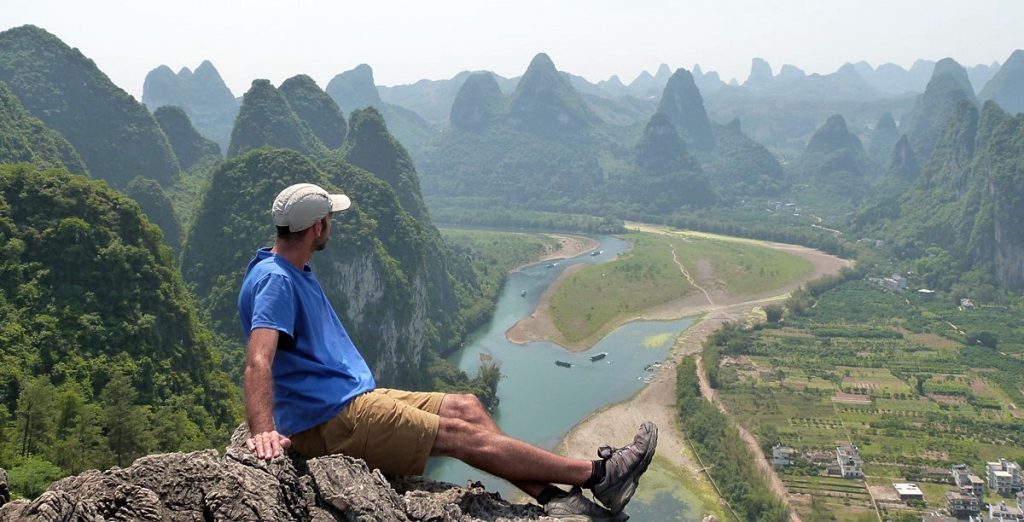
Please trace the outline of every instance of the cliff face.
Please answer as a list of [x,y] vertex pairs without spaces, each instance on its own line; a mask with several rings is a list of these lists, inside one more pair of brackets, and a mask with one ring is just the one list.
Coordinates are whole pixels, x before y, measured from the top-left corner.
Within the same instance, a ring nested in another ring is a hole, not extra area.
[[403,210],[391,186],[366,172],[338,159],[317,166],[293,151],[257,149],[227,162],[214,173],[183,253],[182,269],[186,279],[191,282],[215,329],[234,338],[240,334],[236,301],[244,270],[257,247],[273,244],[274,229],[267,215],[271,203],[282,188],[298,182],[313,182],[333,192],[340,191],[352,197],[353,208],[335,215],[331,243],[310,262],[327,295],[381,385],[406,386],[413,383],[420,371],[427,328],[425,318],[439,309],[438,296],[452,293],[450,287],[443,291],[448,280],[432,281],[427,252],[432,250],[423,225]]
[[363,461],[340,455],[305,460],[293,453],[267,463],[257,459],[242,444],[249,433],[243,424],[235,433],[223,456],[215,450],[155,455],[140,458],[127,468],[102,471],[91,470],[53,483],[48,490],[34,500],[9,503],[0,508],[0,521],[33,519],[52,520],[232,520],[265,521],[302,520],[327,521],[411,521],[426,520],[444,522],[546,520],[539,506],[513,504],[479,487],[460,487],[416,477],[399,478],[390,482],[377,470],[370,471]]

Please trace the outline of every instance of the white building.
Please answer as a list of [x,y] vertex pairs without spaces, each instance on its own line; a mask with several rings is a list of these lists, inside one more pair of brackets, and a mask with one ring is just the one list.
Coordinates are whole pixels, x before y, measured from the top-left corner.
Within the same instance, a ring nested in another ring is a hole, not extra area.
[[1003,458],[996,462],[990,462],[986,463],[988,484],[989,489],[1003,495],[1008,495],[1024,489],[1024,484],[1021,479],[1021,470],[1019,465],[1015,462],[1010,462]]
[[836,447],[836,458],[840,471],[840,475],[844,478],[864,478],[862,458],[859,453],[859,449],[854,444],[844,444]]
[[900,499],[905,501],[910,500],[924,500],[924,495],[922,490],[914,483],[894,483],[892,484]]

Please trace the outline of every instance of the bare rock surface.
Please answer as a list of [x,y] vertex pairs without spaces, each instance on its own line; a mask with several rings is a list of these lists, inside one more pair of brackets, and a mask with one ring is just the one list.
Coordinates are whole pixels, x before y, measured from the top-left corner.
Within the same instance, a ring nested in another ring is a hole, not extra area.
[[[231,444],[222,456],[215,450],[151,455],[137,459],[131,466],[103,471],[92,470],[54,482],[42,495],[31,501],[20,500],[0,505],[0,521],[31,520],[54,521],[99,521],[106,520],[185,521],[235,520],[256,521],[306,520],[313,521],[419,521],[448,522],[546,520],[539,506],[513,504],[477,485],[464,487],[432,481],[419,477],[402,477],[390,482],[377,470],[370,470],[362,460],[336,455],[307,460],[292,454],[266,462],[255,458],[242,444],[248,434],[243,425],[233,435]],[[6,492],[6,480],[0,480],[0,492]],[[0,470],[0,479],[7,476]]]

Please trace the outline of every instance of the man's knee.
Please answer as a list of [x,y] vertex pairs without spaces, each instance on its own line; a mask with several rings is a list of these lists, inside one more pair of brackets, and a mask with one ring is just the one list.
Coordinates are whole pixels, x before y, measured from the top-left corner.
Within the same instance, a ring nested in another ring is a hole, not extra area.
[[450,417],[463,420],[470,423],[478,423],[488,416],[487,412],[480,401],[475,395],[469,394],[450,394],[445,396],[445,401],[443,404],[445,411],[441,412],[443,417]]

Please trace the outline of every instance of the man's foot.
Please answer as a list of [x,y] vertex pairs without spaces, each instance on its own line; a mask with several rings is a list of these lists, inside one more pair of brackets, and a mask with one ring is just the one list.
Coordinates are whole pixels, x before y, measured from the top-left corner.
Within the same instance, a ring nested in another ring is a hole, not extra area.
[[583,495],[580,487],[576,486],[569,492],[555,497],[543,506],[545,515],[551,517],[572,521],[581,521],[621,522],[628,519],[628,515],[621,513],[617,515],[591,501]]
[[595,498],[613,513],[620,513],[629,501],[635,491],[640,477],[647,469],[654,455],[658,437],[658,429],[654,423],[647,421],[640,426],[632,444],[622,448],[615,449],[605,446],[598,450],[599,457],[605,460],[605,477],[591,488]]

